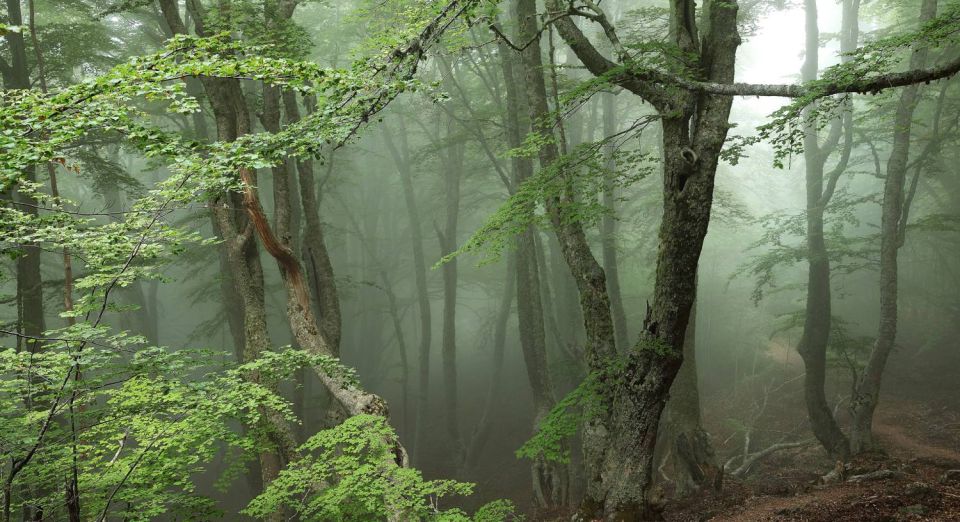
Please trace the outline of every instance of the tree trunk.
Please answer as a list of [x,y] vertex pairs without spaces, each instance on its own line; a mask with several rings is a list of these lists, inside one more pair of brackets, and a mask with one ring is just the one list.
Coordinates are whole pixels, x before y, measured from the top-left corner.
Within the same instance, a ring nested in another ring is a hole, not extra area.
[[[591,251],[581,223],[575,220],[565,218],[563,205],[572,202],[573,196],[568,185],[562,196],[552,197],[545,203],[565,261],[578,287],[586,337],[585,353],[589,370],[601,373],[616,354],[613,325],[604,272]],[[539,150],[540,169],[552,168],[560,156],[553,135],[553,124],[547,98],[537,23],[536,3],[532,0],[519,0],[516,4],[516,17],[518,21],[518,40],[531,43],[521,53],[529,112],[533,130],[548,138]],[[605,483],[603,463],[608,433],[606,419],[599,416],[588,420],[583,432],[584,463],[587,480],[587,501],[605,498],[602,483]]]
[[[16,259],[16,300],[18,308],[18,327],[21,334],[28,337],[17,340],[18,347],[23,339],[27,350],[32,353],[39,350],[41,342],[35,339],[42,337],[45,326],[40,258],[41,254],[40,246],[33,242],[29,242],[20,246],[20,251]],[[27,59],[24,31],[10,32],[5,35],[10,55],[10,67],[4,69],[4,87],[8,90],[28,89],[31,87]],[[38,215],[37,201],[31,195],[18,193],[12,195],[11,199],[17,203],[20,211],[33,217]],[[7,0],[7,23],[14,26],[24,26],[20,0]],[[36,168],[30,167],[23,172],[24,181],[28,183],[36,183]]]
[[[458,272],[457,258],[452,258],[441,267],[443,282],[442,349],[442,361],[444,388],[443,401],[447,435],[453,448],[454,461],[459,464],[463,461],[464,449],[460,433],[458,399],[456,316],[457,300]],[[443,183],[444,183],[445,221],[442,229],[437,229],[442,257],[457,251],[457,233],[460,205],[460,188],[464,156],[464,144],[458,143],[447,146],[445,150],[440,152]],[[448,121],[448,135],[453,123]]]
[[[873,449],[876,445],[872,432],[873,415],[879,398],[882,375],[889,355],[895,345],[898,319],[898,252],[904,241],[904,192],[914,110],[920,100],[918,84],[903,88],[900,96],[894,122],[893,144],[888,162],[882,203],[880,263],[880,318],[877,339],[857,387],[853,405],[854,418],[851,433],[851,451],[856,454]],[[937,0],[922,0],[919,23],[923,24],[936,16]],[[910,59],[910,68],[921,68],[925,66],[929,49],[922,47],[914,50]]]
[[419,390],[417,396],[416,419],[416,431],[414,440],[415,462],[421,463],[426,444],[425,439],[428,428],[426,420],[432,417],[429,408],[430,354],[432,332],[431,317],[431,308],[427,284],[427,268],[425,260],[421,222],[413,185],[406,134],[402,129],[398,134],[403,148],[398,149],[392,140],[390,133],[382,126],[384,141],[390,152],[399,173],[403,189],[404,199],[410,227],[412,255],[420,323],[420,341],[418,351]]
[[[243,345],[240,360],[251,361],[272,347],[267,328],[263,276],[258,250],[247,221],[230,209],[242,207],[244,203],[234,193],[221,196],[230,200],[229,208],[219,204],[211,205],[211,211],[217,227],[225,239],[221,246],[241,305],[243,329]],[[250,131],[250,116],[239,82],[231,79],[206,78],[201,81],[205,93],[213,109],[218,140],[229,142]],[[278,475],[284,460],[292,455],[294,442],[285,421],[275,412],[263,410],[262,415],[263,423],[270,440],[263,442],[259,455],[260,472],[262,485],[267,485]],[[160,0],[160,7],[170,30],[175,34],[186,34],[186,28],[180,16],[178,5],[174,0]],[[204,36],[202,13],[192,12],[198,36]],[[256,383],[260,379],[256,374],[247,377]]]
[[[542,297],[541,280],[537,258],[534,227],[530,225],[516,237],[516,292],[519,338],[529,382],[533,393],[534,417],[533,430],[537,429],[541,421],[548,415],[555,405],[554,389],[548,366]],[[539,508],[553,508],[565,505],[568,501],[569,479],[566,466],[540,458],[534,461],[531,468],[534,500]],[[504,119],[507,145],[510,149],[520,147],[523,139],[519,117],[522,103],[518,89],[518,73],[512,53],[501,44],[501,61],[507,105]],[[513,174],[512,187],[518,187],[533,175],[533,163],[529,158],[516,156],[511,161]],[[531,217],[534,211],[532,203],[525,210]]]
[[[612,520],[643,520],[660,518],[658,502],[651,494],[653,457],[659,420],[672,383],[681,365],[684,338],[696,290],[696,269],[709,222],[718,159],[729,128],[730,97],[685,91],[667,93],[655,86],[624,77],[622,84],[633,92],[652,100],[661,116],[663,148],[663,217],[661,225],[653,303],[649,304],[639,343],[625,355],[623,363],[602,373],[599,393],[607,402],[607,440],[591,451],[600,458],[599,473],[588,477],[588,494],[582,514]],[[702,35],[698,35],[694,2],[686,0],[671,1],[670,39],[686,53],[696,57],[696,69],[704,80],[725,85],[733,82],[736,50],[741,40],[737,31],[737,3],[729,0],[714,0],[704,3]],[[591,72],[600,75],[610,71],[611,61],[599,54],[572,20],[565,18],[556,21],[557,30]],[[551,15],[565,11],[565,6],[556,0],[547,1]]]
[[[607,287],[609,294],[617,349],[624,350],[628,345],[629,335],[621,290],[616,236],[617,230],[616,210],[617,206],[614,187],[611,179],[616,168],[615,152],[613,142],[608,142],[604,147],[605,166],[607,178],[604,182],[602,200],[609,213],[603,216],[601,224],[601,233],[603,264],[603,270],[606,275]],[[615,102],[617,96],[613,94],[606,93],[601,94],[603,113],[603,133],[604,137],[612,136],[616,131],[617,123]]]
[[[46,329],[43,298],[43,283],[41,269],[41,249],[38,243],[30,241],[21,244],[15,258],[17,319],[16,331],[24,337],[16,337],[16,346],[18,350],[25,348],[29,353],[36,353],[42,349],[42,337]],[[31,84],[26,51],[25,30],[8,32],[5,37],[10,56],[10,63],[3,62],[3,87],[8,90],[31,89]],[[12,191],[0,196],[13,202],[16,209],[34,219],[39,216],[38,201],[31,194]],[[24,22],[20,0],[7,0],[7,25],[24,27]],[[22,503],[22,520],[44,520],[43,506]],[[10,476],[4,492],[4,520],[10,520],[11,494],[16,494]],[[37,183],[36,166],[29,166],[23,172],[23,180],[28,184]],[[24,491],[29,498],[39,498],[44,492],[39,491]],[[34,406],[30,397],[25,399],[27,408]],[[68,490],[68,503],[73,504]],[[74,495],[73,499],[79,504],[79,498]],[[30,29],[35,27],[31,18]],[[35,378],[28,375],[28,380]]]
[[[805,110],[804,135],[808,275],[807,294],[803,331],[797,348],[805,366],[804,395],[812,431],[832,458],[846,459],[849,454],[848,441],[839,426],[827,401],[825,387],[827,370],[826,357],[832,325],[832,304],[829,256],[824,239],[824,211],[832,196],[836,182],[845,169],[851,148],[852,118],[850,105],[842,120],[834,120],[824,143],[820,143],[817,123],[809,118],[811,109]],[[801,72],[803,81],[814,81],[818,75],[819,30],[816,0],[805,0],[806,34],[805,59]],[[859,0],[845,1],[841,42],[842,51],[848,51],[855,47],[858,38],[856,10],[850,11],[851,5],[859,6]],[[845,149],[838,165],[825,180],[825,164],[831,153],[837,148],[842,133],[846,135]]]
[[696,491],[706,483],[716,478],[719,469],[713,448],[707,433],[702,427],[696,353],[696,303],[694,303],[688,325],[683,347],[683,362],[670,389],[670,394],[661,423],[661,435],[658,444],[657,453],[662,455],[660,467],[670,474],[665,478],[673,482],[675,496],[682,497]]
[[[313,160],[308,159],[298,159],[296,163],[300,193],[300,204],[304,213],[303,248],[302,256],[312,283],[311,293],[317,305],[318,316],[323,333],[331,349],[335,354],[339,355],[342,332],[340,302],[333,268],[324,237],[324,227],[319,216],[320,198],[317,194]],[[283,100],[288,123],[295,123],[301,119],[295,93],[291,91],[284,91]]]

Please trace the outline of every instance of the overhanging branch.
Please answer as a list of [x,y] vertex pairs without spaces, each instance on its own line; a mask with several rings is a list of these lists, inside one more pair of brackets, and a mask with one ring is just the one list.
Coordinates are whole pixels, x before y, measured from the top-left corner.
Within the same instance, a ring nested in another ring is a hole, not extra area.
[[820,83],[814,87],[797,84],[759,84],[741,83],[723,84],[697,81],[659,73],[658,75],[668,81],[672,81],[682,88],[696,92],[718,95],[780,97],[797,98],[809,95],[821,97],[847,93],[876,93],[886,89],[933,81],[950,77],[960,72],[960,56],[951,61],[936,67],[875,76],[849,82]]

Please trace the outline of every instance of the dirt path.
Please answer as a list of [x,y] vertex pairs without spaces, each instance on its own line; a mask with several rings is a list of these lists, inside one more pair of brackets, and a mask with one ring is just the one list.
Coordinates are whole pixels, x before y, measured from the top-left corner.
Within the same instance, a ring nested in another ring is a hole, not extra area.
[[[879,505],[895,499],[899,486],[880,482],[860,485],[847,483],[816,489],[794,496],[785,497],[767,496],[748,498],[738,512],[721,515],[710,519],[715,521],[742,522],[784,520],[849,520],[845,514],[853,513],[853,520],[874,520],[880,517]],[[925,418],[919,405],[906,401],[888,401],[875,419],[875,431],[882,446],[891,457],[907,461],[918,457],[940,461],[960,463],[960,440],[952,448],[924,439],[924,428],[931,419]],[[934,516],[930,520],[953,520]],[[874,514],[872,508],[877,508]]]
[[[917,425],[925,420],[921,418],[917,418],[920,405],[909,402],[890,403],[878,413],[875,422],[874,431],[882,447],[892,456],[907,459],[918,457],[951,461],[960,463],[960,441],[956,441],[952,448],[942,444],[932,443],[925,440]],[[914,422],[904,423],[904,419],[909,419]]]
[[822,489],[791,497],[776,497],[766,496],[747,499],[741,512],[734,514],[722,515],[710,519],[711,521],[724,522],[748,522],[761,521],[788,520],[791,512],[814,503],[827,504],[839,502],[852,493],[849,489],[843,485],[828,489]]

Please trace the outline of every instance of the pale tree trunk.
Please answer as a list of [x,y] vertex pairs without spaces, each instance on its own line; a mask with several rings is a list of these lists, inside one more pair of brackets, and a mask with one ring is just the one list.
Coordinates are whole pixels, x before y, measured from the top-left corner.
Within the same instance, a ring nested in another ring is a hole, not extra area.
[[[590,249],[581,223],[571,219],[565,219],[563,205],[572,201],[573,196],[568,186],[562,196],[552,197],[545,202],[564,260],[578,287],[586,337],[585,353],[588,366],[592,371],[603,371],[609,360],[616,355],[614,331],[604,273]],[[516,17],[518,21],[518,41],[531,43],[520,54],[525,77],[527,103],[533,130],[549,138],[553,138],[553,125],[547,99],[537,22],[536,3],[532,0],[519,0],[516,4]],[[591,499],[604,497],[599,487],[601,482],[603,454],[609,432],[605,418],[597,417],[588,420],[583,432],[584,463],[588,489],[587,496]],[[540,169],[551,168],[559,158],[559,152],[554,139],[547,139],[539,151]]]
[[431,417],[429,406],[430,354],[432,338],[431,307],[427,283],[427,269],[424,252],[422,226],[413,183],[406,132],[402,129],[398,134],[401,144],[401,149],[396,146],[386,128],[382,127],[384,141],[393,159],[401,179],[406,209],[410,226],[411,244],[420,326],[420,339],[418,351],[418,373],[419,389],[417,395],[416,418],[414,442],[415,462],[420,463],[425,451],[425,439],[427,431],[427,419]]
[[[826,355],[830,337],[832,320],[832,302],[830,282],[830,263],[824,237],[824,211],[832,196],[838,179],[845,169],[850,154],[852,130],[852,105],[848,104],[844,116],[833,122],[824,143],[820,144],[818,126],[812,118],[812,108],[804,112],[804,141],[808,278],[806,304],[802,336],[797,349],[804,363],[804,395],[812,430],[830,456],[844,460],[849,454],[848,441],[839,426],[827,401],[825,387],[827,372]],[[805,60],[801,72],[803,81],[813,81],[818,77],[820,38],[816,0],[805,0],[805,21],[806,33]],[[841,47],[844,52],[856,46],[858,36],[857,23],[859,0],[845,0],[842,26]],[[826,161],[838,146],[841,136],[846,137],[841,157],[837,165],[829,175],[824,174]]]
[[[898,319],[898,253],[905,240],[905,186],[909,155],[913,115],[920,98],[920,86],[914,85],[903,88],[901,92],[894,121],[893,143],[887,167],[882,204],[880,262],[880,318],[877,339],[856,389],[853,405],[854,414],[851,435],[851,451],[856,454],[873,449],[876,445],[872,431],[873,416],[879,397],[882,375],[889,355],[895,345]],[[923,24],[936,16],[938,0],[922,0],[919,23]],[[915,69],[925,67],[929,48],[922,47],[914,50],[910,59],[910,67]]]

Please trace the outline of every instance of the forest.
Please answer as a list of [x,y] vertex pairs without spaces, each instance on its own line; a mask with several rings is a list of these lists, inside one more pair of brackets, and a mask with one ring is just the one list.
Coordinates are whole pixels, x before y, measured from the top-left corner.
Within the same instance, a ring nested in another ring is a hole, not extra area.
[[829,521],[960,520],[960,10],[958,0],[171,0],[3,0],[0,30],[0,522],[23,521],[606,521]]

